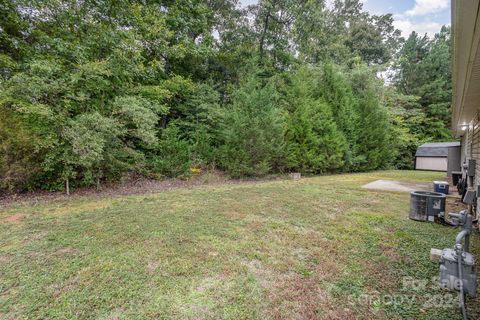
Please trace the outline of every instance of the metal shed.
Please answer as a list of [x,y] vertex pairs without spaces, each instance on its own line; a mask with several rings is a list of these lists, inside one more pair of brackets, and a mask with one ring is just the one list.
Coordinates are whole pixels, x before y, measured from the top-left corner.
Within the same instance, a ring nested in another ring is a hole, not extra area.
[[417,148],[415,156],[415,169],[419,170],[441,171],[446,172],[450,176],[452,171],[459,171],[461,163],[460,157],[461,153],[461,147],[460,142],[438,142],[436,143],[426,143]]

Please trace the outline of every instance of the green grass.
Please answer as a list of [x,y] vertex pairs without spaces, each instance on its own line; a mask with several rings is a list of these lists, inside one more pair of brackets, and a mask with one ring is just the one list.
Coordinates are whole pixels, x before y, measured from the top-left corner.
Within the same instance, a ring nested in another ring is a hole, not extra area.
[[[378,179],[392,179],[408,181],[431,181],[439,178],[439,174],[408,171],[386,171],[369,173],[306,178],[299,181],[279,181],[173,190],[151,195],[141,195],[113,198],[74,197],[70,201],[58,200],[33,206],[15,205],[0,211],[0,319],[311,319],[316,318],[454,319],[460,316],[455,307],[432,308],[429,302],[456,302],[456,295],[440,291],[430,279],[437,275],[437,265],[429,260],[430,248],[452,247],[456,231],[439,225],[415,222],[408,219],[409,195],[404,193],[378,192],[359,188],[365,183]],[[416,289],[403,284],[408,279],[425,280],[426,285]],[[16,214],[24,214],[25,218],[13,223],[4,219]],[[475,316],[474,306],[478,301],[469,300],[469,311]],[[474,245],[478,248],[478,241],[475,237]]]

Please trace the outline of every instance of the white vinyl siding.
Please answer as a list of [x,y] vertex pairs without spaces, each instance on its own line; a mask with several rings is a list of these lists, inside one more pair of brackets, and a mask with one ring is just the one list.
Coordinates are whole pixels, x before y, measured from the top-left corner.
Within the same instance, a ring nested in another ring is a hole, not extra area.
[[475,177],[474,186],[480,183],[480,123],[477,115],[470,123],[466,131],[461,138],[462,144],[462,160],[475,159],[476,163]]

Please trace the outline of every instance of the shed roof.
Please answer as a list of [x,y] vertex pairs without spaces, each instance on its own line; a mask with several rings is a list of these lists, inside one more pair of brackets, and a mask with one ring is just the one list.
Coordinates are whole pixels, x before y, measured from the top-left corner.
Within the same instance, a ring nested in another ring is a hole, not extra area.
[[460,147],[460,142],[437,142],[433,143],[426,143],[418,147],[418,148],[415,155],[417,157],[444,157],[448,156],[448,148],[453,147]]

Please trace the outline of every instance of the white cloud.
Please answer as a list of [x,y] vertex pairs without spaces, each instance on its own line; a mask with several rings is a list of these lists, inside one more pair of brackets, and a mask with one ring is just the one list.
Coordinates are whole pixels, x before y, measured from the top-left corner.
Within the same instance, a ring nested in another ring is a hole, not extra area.
[[405,14],[409,16],[414,16],[425,15],[438,12],[447,9],[449,6],[450,1],[448,0],[415,0],[415,4],[413,8],[411,9],[406,11]]
[[402,32],[402,37],[408,37],[412,31],[414,31],[423,36],[425,33],[429,36],[432,37],[434,34],[439,32],[442,26],[440,23],[432,21],[421,21],[417,23],[407,19],[396,19],[393,23],[394,26]]
[[[450,0],[415,0],[412,8],[404,12],[395,14],[393,23],[395,28],[400,30],[404,38],[408,37],[413,30],[422,36],[426,34],[430,37],[432,37],[439,32],[443,24],[441,21],[437,22],[438,15],[436,14],[442,11],[448,10],[450,5]],[[326,0],[326,4],[329,9],[332,8],[335,0]],[[367,3],[367,0],[360,0],[363,4]]]

